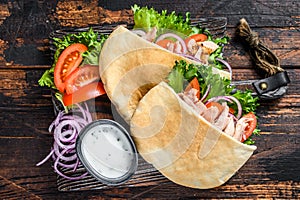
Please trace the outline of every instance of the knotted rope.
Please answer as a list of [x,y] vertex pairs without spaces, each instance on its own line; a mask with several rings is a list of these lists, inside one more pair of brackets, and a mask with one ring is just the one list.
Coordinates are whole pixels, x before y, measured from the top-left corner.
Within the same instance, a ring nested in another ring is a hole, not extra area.
[[249,50],[250,56],[254,62],[257,67],[265,72],[266,75],[269,76],[273,75],[279,72],[283,72],[285,70],[280,67],[279,58],[267,47],[260,41],[257,33],[252,31],[249,26],[247,22],[243,17],[240,21],[240,23],[237,28],[237,33],[246,43],[249,46]]

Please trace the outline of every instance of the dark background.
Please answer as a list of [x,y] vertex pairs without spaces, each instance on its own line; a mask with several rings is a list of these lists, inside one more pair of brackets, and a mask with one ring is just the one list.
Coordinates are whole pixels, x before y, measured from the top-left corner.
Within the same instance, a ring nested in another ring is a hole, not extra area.
[[[106,1],[62,1],[28,1],[22,0],[16,1],[0,1],[0,199],[80,199],[125,198],[162,198],[166,199],[211,198],[278,198],[295,199],[299,198],[300,184],[300,132],[300,97],[299,93],[300,81],[300,49],[300,1],[263,0],[229,1]],[[34,166],[49,152],[52,141],[52,136],[47,130],[54,117],[53,108],[49,89],[38,86],[37,82],[42,73],[51,66],[51,52],[49,42],[49,34],[54,30],[124,22],[131,23],[133,19],[130,7],[134,3],[143,6],[153,7],[158,10],[165,9],[179,13],[191,12],[192,17],[199,18],[223,16],[228,18],[227,33],[230,38],[230,44],[226,45],[224,55],[233,68],[233,80],[243,80],[261,78],[254,68],[247,51],[235,35],[236,26],[241,18],[246,18],[252,29],[258,33],[260,38],[280,59],[282,67],[287,70],[291,80],[288,91],[284,98],[270,101],[261,101],[257,112],[261,134],[256,140],[257,149],[249,161],[225,185],[209,190],[199,190],[182,187],[170,182],[151,186],[127,188],[114,188],[105,190],[70,192],[58,192],[56,183],[57,179],[49,161],[40,167]]]

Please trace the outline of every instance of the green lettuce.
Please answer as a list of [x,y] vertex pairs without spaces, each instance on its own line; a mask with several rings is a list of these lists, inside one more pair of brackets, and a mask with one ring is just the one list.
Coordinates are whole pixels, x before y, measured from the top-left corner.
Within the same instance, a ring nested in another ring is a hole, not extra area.
[[[167,78],[168,84],[173,88],[176,93],[182,92],[193,78],[197,77],[200,87],[200,95],[202,97],[210,84],[210,91],[208,97],[202,101],[205,101],[216,96],[233,96],[238,99],[241,104],[243,111],[243,115],[251,112],[255,113],[256,110],[259,105],[258,101],[258,97],[252,97],[252,90],[248,90],[242,91],[238,90],[233,95],[232,93],[235,88],[234,86],[230,84],[232,82],[230,80],[222,77],[218,74],[213,73],[212,67],[210,66],[191,64],[186,63],[186,61],[180,60],[181,61],[176,61],[174,66]],[[256,128],[253,133],[244,143],[250,145],[256,143],[252,138],[253,135],[259,135],[260,129]],[[236,104],[230,103],[227,105],[232,108],[236,111],[238,110]]]
[[[211,66],[198,65],[194,64],[189,64],[183,60],[179,60],[181,61],[176,61],[174,66],[167,78],[168,83],[177,93],[182,92],[189,82],[195,77],[198,79],[200,87],[200,93],[202,97],[210,84],[210,91],[208,97],[204,101],[216,96],[229,96],[227,95],[233,96],[239,100],[242,106],[243,110],[243,114],[246,114],[250,112],[255,112],[256,108],[259,106],[258,102],[258,98],[252,96],[252,91],[248,90],[242,91],[238,90],[233,95],[232,92],[235,88],[235,86],[231,85],[231,81],[229,79],[222,77],[218,74],[214,73]],[[237,109],[235,104],[229,104],[230,107]]]
[[227,95],[234,89],[230,86],[230,82],[228,79],[222,78],[219,74],[213,73],[213,68],[210,66],[192,64],[188,64],[185,60],[179,60],[181,61],[176,61],[174,66],[172,70],[168,76],[168,81],[169,85],[173,88],[175,92],[182,92],[189,82],[195,77],[197,77],[201,88],[200,93],[202,97],[205,91],[210,84],[210,92],[207,99],[217,96],[223,95]]
[[190,15],[191,14],[187,12],[184,19],[183,14],[176,14],[175,11],[168,13],[167,10],[162,10],[161,14],[153,8],[144,7],[140,7],[135,4],[132,8],[134,15],[134,28],[142,28],[148,30],[154,27],[161,30],[162,29],[168,29],[181,33],[185,35],[189,35],[193,32],[193,28],[191,26]]
[[80,43],[85,45],[88,47],[88,51],[84,52],[82,56],[83,56],[83,64],[85,64],[98,65],[98,61],[100,52],[103,44],[105,40],[106,40],[108,36],[106,35],[102,35],[98,36],[98,34],[94,32],[92,28],[91,28],[87,31],[78,33],[68,34],[61,38],[53,38],[56,51],[55,51],[53,64],[50,69],[46,70],[39,80],[38,82],[40,86],[46,86],[51,88],[56,89],[54,82],[54,74],[53,76],[55,66],[58,59],[63,50],[65,49],[72,44],[76,43]]
[[139,28],[148,31],[155,26],[158,30],[159,34],[165,30],[171,30],[177,33],[180,33],[187,37],[194,34],[203,33],[208,36],[208,40],[213,42],[219,45],[218,49],[211,54],[209,58],[210,63],[214,63],[213,64],[215,68],[222,69],[224,65],[215,59],[218,58],[223,59],[222,54],[224,45],[228,43],[229,39],[227,35],[218,38],[214,38],[212,34],[206,29],[201,27],[201,24],[191,25],[190,13],[188,11],[185,15],[185,17],[180,13],[177,14],[173,11],[169,13],[165,10],[162,10],[160,13],[153,8],[144,7],[140,7],[135,4],[132,8],[134,15],[134,28],[139,29]]

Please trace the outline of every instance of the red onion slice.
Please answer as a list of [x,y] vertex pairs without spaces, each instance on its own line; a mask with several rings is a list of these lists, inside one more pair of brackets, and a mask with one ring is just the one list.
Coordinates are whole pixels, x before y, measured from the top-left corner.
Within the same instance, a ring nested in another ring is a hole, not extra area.
[[182,48],[182,54],[186,54],[187,50],[186,44],[182,38],[176,34],[172,33],[167,33],[160,35],[156,40],[156,44],[159,40],[160,41],[166,38],[174,38],[181,44]]
[[147,33],[143,30],[139,29],[134,29],[130,31],[138,35],[139,36],[145,36],[146,34]]
[[[66,157],[62,155],[61,155],[61,151],[66,150],[71,150],[67,148],[65,149],[60,148],[58,144],[55,141],[53,145],[55,156],[55,160],[60,154],[62,160],[71,161],[75,161],[77,159],[77,155],[76,154],[72,155],[70,155]],[[72,149],[76,148],[74,147],[76,146],[72,146]]]
[[56,173],[65,178],[69,180],[78,180],[84,177],[89,173],[87,172],[86,172],[78,176],[69,176],[63,173],[58,167],[59,160],[60,160],[62,156],[63,158],[63,154],[64,154],[69,150],[67,149],[66,149],[62,151],[60,155],[58,155],[58,156],[54,163],[54,168],[56,172]]
[[222,63],[229,71],[230,75],[230,79],[232,80],[232,68],[229,63],[222,59],[218,58],[216,58],[216,60]]
[[43,160],[36,164],[36,166],[39,166],[43,164],[49,159],[50,159],[51,155],[52,157],[54,153],[54,149],[53,148],[50,152]]
[[236,123],[238,121],[237,117],[233,114],[229,113],[229,117],[230,115]]
[[83,118],[89,123],[92,122],[92,117],[90,113],[86,104],[85,103],[85,107],[86,109],[83,108],[80,104],[76,104],[82,113],[83,114]]
[[58,138],[62,143],[66,143],[71,142],[76,138],[76,131],[75,129],[73,130],[67,130],[62,133],[64,134],[58,134]]
[[222,100],[224,100],[228,102],[233,103],[231,99],[228,98],[228,96],[215,96],[217,97],[213,97],[208,100],[205,104],[209,103],[210,102],[216,102]]
[[236,119],[240,119],[242,115],[242,107],[240,102],[239,101],[239,100],[232,96],[226,96],[230,99],[233,100],[236,104],[238,109],[238,113],[236,117],[238,118]]
[[231,103],[235,102],[237,106],[238,110],[238,112],[236,118],[239,119],[240,119],[240,118],[242,114],[242,107],[240,102],[239,101],[239,100],[232,96],[215,96],[217,97],[213,97],[206,102],[205,104],[206,106],[209,102],[216,101],[214,102],[218,101],[223,100],[227,101]]
[[[71,142],[72,140],[72,139],[76,138],[78,134],[81,129],[80,125],[75,121],[73,120],[64,120],[55,128],[54,133],[54,138],[58,144],[63,144],[60,146],[64,148],[63,142]],[[70,134],[70,130],[72,134],[67,140],[66,136]],[[66,129],[66,125],[68,129],[69,130],[64,130],[62,129]]]
[[206,99],[209,94],[211,87],[211,85],[209,85],[208,84],[207,89],[203,96],[200,100],[202,102]]
[[75,173],[80,163],[80,162],[77,156],[75,147],[76,145],[76,139],[80,131],[84,127],[89,123],[93,121],[91,113],[90,113],[86,104],[84,107],[79,104],[78,103],[76,107],[68,113],[64,111],[59,112],[55,120],[50,124],[49,128],[49,132],[52,132],[54,140],[53,146],[50,152],[43,160],[36,164],[36,166],[40,166],[52,157],[54,161],[54,169],[56,173],[65,178],[71,180],[77,180],[87,175],[87,172],[82,174],[78,176],[69,176],[63,173],[60,169],[61,167],[67,169],[72,169]]

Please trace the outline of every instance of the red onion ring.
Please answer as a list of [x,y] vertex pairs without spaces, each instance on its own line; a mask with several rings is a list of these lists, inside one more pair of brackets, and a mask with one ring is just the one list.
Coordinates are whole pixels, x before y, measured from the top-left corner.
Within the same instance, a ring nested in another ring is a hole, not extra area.
[[76,131],[75,129],[73,130],[67,130],[63,133],[65,134],[60,134],[58,135],[58,139],[63,143],[72,142],[76,137]]
[[130,31],[140,36],[142,36],[146,35],[146,32],[140,29],[134,29]]
[[215,101],[215,102],[220,100],[224,100],[229,102],[232,103],[233,103],[233,100],[236,104],[238,109],[238,112],[236,118],[239,119],[240,119],[240,118],[242,114],[242,107],[240,102],[239,101],[239,100],[232,96],[215,96],[217,97],[213,97],[206,102],[205,105],[206,105],[210,102]]
[[242,115],[242,107],[240,102],[239,101],[239,100],[232,96],[228,96],[226,97],[232,100],[236,103],[238,109],[238,113],[236,117],[238,118],[236,119],[240,119]]
[[229,101],[227,102],[234,103],[231,101],[232,100],[227,97],[229,96],[215,96],[217,97],[213,97],[208,100],[205,104],[206,104],[213,101],[216,102],[222,100]]
[[230,75],[230,79],[232,79],[232,68],[229,63],[222,59],[218,58],[215,59],[220,62],[227,68],[228,68]]
[[170,38],[168,37],[174,38],[181,44],[182,48],[182,54],[186,54],[187,50],[186,44],[185,43],[183,39],[179,36],[173,33],[167,33],[160,35],[156,40],[156,42],[154,43],[156,43],[166,38]]
[[[53,146],[54,150],[55,160],[58,156],[59,155],[60,155],[62,150],[66,150],[61,148],[60,148],[58,144],[55,142],[54,142]],[[70,155],[65,157],[65,156],[62,155],[61,158],[62,160],[69,161],[67,162],[73,161],[77,159],[77,155],[73,154],[75,155],[71,155],[70,157]],[[72,148],[75,148],[75,146],[72,146]]]
[[[76,138],[76,137],[81,129],[80,125],[75,121],[73,120],[63,120],[65,121],[61,121],[61,123],[55,128],[54,133],[54,137],[55,141],[59,144],[59,146],[63,148],[67,148],[68,144],[67,146],[62,143],[65,142],[71,142],[72,140],[72,139]],[[68,132],[72,131],[72,135],[66,139],[64,138],[70,133]],[[70,126],[68,127],[69,129],[67,130],[63,130],[66,126]],[[63,141],[62,139],[63,137]]]
[[201,60],[200,60],[194,56],[187,54],[178,54],[180,55],[194,61],[201,63]]
[[54,150],[53,148],[50,152],[43,160],[36,164],[36,166],[39,166],[43,164],[48,160],[50,159],[50,157],[54,154]]
[[81,104],[77,104],[78,107],[83,115],[83,117],[88,123],[92,122],[92,117],[90,113],[89,112],[88,106],[85,104],[85,106],[86,110],[83,110],[85,109],[81,106],[79,105]]
[[57,174],[58,174],[66,179],[71,180],[78,180],[84,177],[89,173],[87,172],[86,172],[78,176],[69,176],[63,173],[58,167],[59,160],[61,159],[62,155],[66,153],[68,150],[69,149],[65,149],[61,152],[60,156],[59,154],[58,156],[54,163],[54,168]]
[[229,113],[229,117],[230,115],[236,123],[238,121],[237,117],[233,114]]
[[[76,165],[78,158],[77,160],[76,152],[72,152],[70,149],[66,149],[66,151],[63,155],[61,151],[58,155],[57,154],[54,160],[56,161],[59,156],[61,155],[60,159],[59,159],[57,164],[60,166],[64,167],[65,168],[74,168]],[[75,159],[70,159],[72,157]],[[65,160],[68,159],[68,161]]]
[[211,85],[209,85],[208,84],[207,89],[203,96],[203,97],[199,100],[203,102],[207,97],[210,91],[211,87]]
[[52,157],[54,161],[54,169],[56,173],[65,178],[71,180],[77,180],[87,175],[87,172],[82,174],[78,176],[69,176],[63,173],[60,168],[67,169],[72,169],[75,173],[80,163],[80,162],[77,156],[75,148],[76,144],[76,139],[80,131],[84,127],[89,123],[93,121],[92,116],[88,109],[88,105],[82,106],[76,103],[77,107],[72,110],[68,113],[64,111],[59,112],[56,118],[50,125],[48,129],[53,134],[54,142],[50,152],[43,160],[36,164],[36,166],[40,166]]

